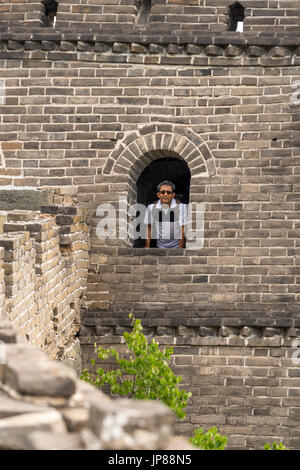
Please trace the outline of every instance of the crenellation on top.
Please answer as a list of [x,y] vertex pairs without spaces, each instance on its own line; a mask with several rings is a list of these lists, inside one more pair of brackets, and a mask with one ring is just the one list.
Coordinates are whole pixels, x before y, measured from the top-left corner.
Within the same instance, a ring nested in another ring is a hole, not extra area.
[[116,30],[125,34],[162,33],[176,35],[185,33],[195,34],[233,31],[239,34],[247,32],[264,33],[294,33],[299,30],[300,20],[300,6],[298,1],[292,0],[138,0],[87,0],[83,2],[79,0],[13,0],[0,6],[1,15],[0,29],[20,27],[25,28],[34,28],[59,31],[75,31],[112,32]]

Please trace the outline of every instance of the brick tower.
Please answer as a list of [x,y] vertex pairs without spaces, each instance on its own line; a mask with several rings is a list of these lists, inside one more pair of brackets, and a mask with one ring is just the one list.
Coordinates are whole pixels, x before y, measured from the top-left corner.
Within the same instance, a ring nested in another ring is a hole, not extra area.
[[[300,440],[297,421],[300,411],[297,353],[300,318],[299,210],[300,206],[299,132],[300,78],[300,6],[297,0],[32,0],[12,1],[0,4],[0,56],[1,112],[0,137],[2,162],[0,184],[5,187],[73,188],[80,204],[89,210],[91,243],[88,280],[81,329],[81,345],[85,367],[94,353],[94,341],[102,345],[113,344],[120,347],[122,333],[129,325],[128,315],[131,311],[142,320],[148,334],[156,335],[161,344],[172,344],[174,349],[173,371],[183,377],[183,386],[193,392],[186,419],[177,425],[178,432],[189,436],[198,424],[208,428],[216,424],[229,437],[229,448],[260,449],[269,439],[282,440],[289,448],[299,448]],[[117,224],[115,236],[100,238],[97,229],[103,217],[104,204],[111,204],[122,223],[129,224],[127,205],[142,201],[150,203],[156,192],[149,182],[166,175],[183,181],[194,219],[200,218],[197,210],[202,210],[203,224],[198,227],[201,244],[189,240],[185,249],[165,250],[137,248],[131,239],[121,236],[121,224]]]

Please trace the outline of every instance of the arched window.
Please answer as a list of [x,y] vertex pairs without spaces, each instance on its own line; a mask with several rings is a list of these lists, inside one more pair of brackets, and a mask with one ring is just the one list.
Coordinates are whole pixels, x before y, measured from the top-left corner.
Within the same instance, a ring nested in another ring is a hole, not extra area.
[[146,205],[153,203],[157,199],[156,192],[157,185],[164,180],[172,181],[176,187],[176,194],[181,196],[181,202],[188,204],[189,200],[190,171],[186,163],[177,157],[171,156],[173,157],[163,157],[153,161],[149,164],[141,174],[137,182],[137,202]]
[[[191,174],[188,166],[185,161],[178,157],[179,155],[171,151],[157,151],[157,155],[161,157],[154,160],[142,171],[137,181],[137,202],[146,206],[157,201],[157,185],[163,181],[166,180],[173,182],[176,188],[175,190],[176,198],[181,202],[185,204],[189,204],[189,194]],[[137,239],[134,243],[134,247],[144,247],[145,243],[145,240]],[[155,241],[151,244],[155,247]],[[147,154],[144,155],[147,159]],[[153,158],[153,152],[151,152],[152,156]]]
[[[175,194],[182,194],[182,203],[189,203],[188,212],[188,235],[185,248],[200,250],[203,246],[204,217],[205,207],[204,200],[199,200],[198,185],[201,184],[201,192],[203,192],[201,177],[206,185],[206,178],[215,176],[217,171],[213,157],[209,148],[202,138],[191,129],[184,129],[180,126],[173,126],[173,130],[164,128],[159,124],[155,124],[150,130],[148,126],[141,127],[131,134],[126,136],[117,148],[113,150],[102,169],[103,175],[120,178],[120,182],[124,183],[124,187],[119,193],[119,198],[116,210],[119,214],[120,224],[115,228],[118,234],[120,246],[127,248],[143,248],[146,242],[145,231],[146,226],[142,224],[142,233],[138,233],[138,227],[145,219],[145,206],[155,202],[157,185],[167,179],[176,185]],[[113,205],[116,206],[116,193],[113,193]],[[137,240],[141,240],[142,234],[143,245],[136,245]],[[142,256],[147,250],[137,250]],[[143,204],[143,207],[138,207],[137,203]],[[112,245],[117,244],[113,238]],[[104,196],[107,198],[107,189]],[[98,223],[94,225],[98,228]]]
[[241,2],[235,2],[235,3],[229,6],[229,18],[228,27],[229,31],[243,32],[243,26],[245,15],[245,8],[239,3]]
[[150,15],[151,9],[151,0],[139,0],[139,9],[138,14],[136,20],[136,22],[140,24],[146,24]]

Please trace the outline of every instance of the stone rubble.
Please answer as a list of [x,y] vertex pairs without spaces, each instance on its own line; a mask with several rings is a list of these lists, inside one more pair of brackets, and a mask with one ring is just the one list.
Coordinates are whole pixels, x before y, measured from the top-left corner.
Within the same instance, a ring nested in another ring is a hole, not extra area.
[[144,449],[151,450],[173,448],[179,449],[190,450],[196,449],[183,438],[177,438],[173,441],[172,431],[174,420],[172,412],[164,405],[158,402],[123,399],[111,399],[91,385],[80,380],[76,375],[75,371],[60,362],[50,359],[45,352],[23,340],[12,327],[8,321],[0,320],[0,335],[6,350],[6,363],[0,365],[0,449],[11,450],[103,450],[107,449],[124,450]]

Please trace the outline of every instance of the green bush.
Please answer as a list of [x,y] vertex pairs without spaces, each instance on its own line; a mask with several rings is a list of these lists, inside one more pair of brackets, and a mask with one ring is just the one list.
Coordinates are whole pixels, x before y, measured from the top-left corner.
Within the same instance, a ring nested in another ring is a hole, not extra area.
[[[114,358],[119,368],[107,371],[99,367],[92,375],[85,368],[79,378],[101,389],[106,383],[110,388],[110,393],[137,399],[143,399],[162,400],[181,420],[186,416],[183,410],[187,405],[188,400],[192,394],[183,390],[179,390],[178,385],[183,378],[175,376],[170,367],[169,362],[174,350],[170,347],[159,349],[159,343],[152,339],[149,345],[147,339],[142,332],[143,328],[140,321],[129,315],[132,320],[132,332],[123,334],[130,356],[128,360],[120,358],[118,352],[113,348],[106,349],[101,347],[97,349],[99,359],[104,360]],[[202,428],[195,429],[194,434],[189,441],[197,447],[204,450],[224,450],[227,443],[227,437],[219,434],[217,427],[212,427],[205,433]],[[264,450],[288,450],[283,444],[274,442],[271,449],[270,443],[264,446]],[[91,362],[95,367],[96,361],[92,358]]]
[[285,447],[282,443],[273,442],[272,446],[272,448],[270,444],[265,444],[264,449],[265,450],[289,450],[289,449]]
[[[183,410],[186,406],[191,393],[184,390],[179,390],[178,385],[183,378],[174,375],[168,363],[173,352],[172,347],[159,349],[159,343],[152,338],[150,345],[142,332],[141,321],[133,318],[130,313],[133,329],[131,333],[124,333],[123,335],[128,349],[131,354],[129,360],[120,358],[118,352],[113,348],[106,349],[101,347],[97,349],[99,359],[106,360],[110,357],[114,357],[119,368],[115,370],[106,371],[101,368],[97,369],[95,374],[91,374],[85,369],[81,375],[81,379],[101,389],[105,383],[109,385],[111,394],[125,395],[130,398],[160,400],[166,404],[181,420],[186,416]],[[95,360],[91,360],[92,364],[96,364]]]
[[194,431],[194,436],[190,437],[190,442],[197,447],[203,450],[224,450],[226,446],[227,442],[227,437],[219,434],[217,427],[212,427],[205,433],[201,427]]

